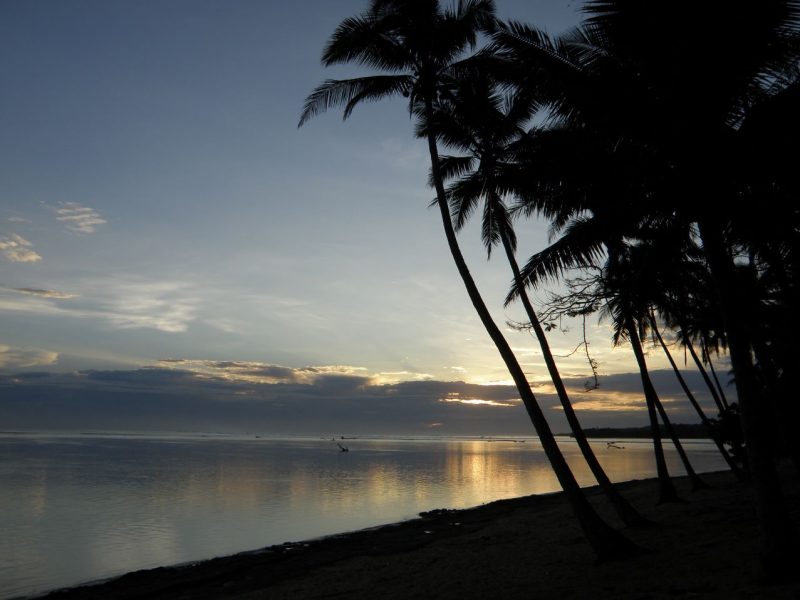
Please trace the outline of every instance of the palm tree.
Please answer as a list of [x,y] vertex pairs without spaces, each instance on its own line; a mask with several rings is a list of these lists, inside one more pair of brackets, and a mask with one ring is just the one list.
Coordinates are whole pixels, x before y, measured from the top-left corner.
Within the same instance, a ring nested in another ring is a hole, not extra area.
[[[659,484],[659,503],[675,501],[678,497],[667,467],[658,420],[660,414],[665,426],[681,456],[688,474],[692,477],[693,470],[669,422],[649,375],[639,335],[638,316],[643,307],[636,286],[624,282],[633,280],[621,265],[627,250],[621,232],[613,239],[614,218],[603,211],[601,205],[588,216],[574,218],[566,223],[563,235],[547,248],[534,255],[524,267],[521,273],[525,285],[535,286],[545,279],[562,275],[569,269],[594,267],[598,271],[585,286],[583,294],[590,299],[583,302],[585,311],[593,311],[605,304],[605,312],[613,318],[615,329],[613,340],[615,344],[624,338],[630,342],[640,374],[652,435],[654,453]],[[600,250],[594,250],[595,246],[607,247],[605,265],[599,270],[594,261]],[[514,285],[507,301],[519,296],[524,286]],[[703,486],[693,478],[693,484]]]
[[[628,271],[628,279],[634,281],[637,289],[639,319],[642,324],[648,326],[664,352],[685,394],[715,441],[723,457],[739,477],[740,473],[722,443],[714,433],[713,428],[686,384],[660,333],[653,308],[646,307],[656,307],[667,320],[686,321],[688,298],[692,298],[691,309],[704,314],[712,312],[707,305],[709,301],[701,283],[707,275],[700,251],[691,237],[682,236],[680,231],[660,224],[657,230],[648,229],[641,232],[646,236],[628,250],[624,264]],[[693,474],[680,445],[675,444],[696,489],[706,485]],[[673,429],[660,401],[657,406],[667,429]],[[692,315],[694,322],[697,323],[697,315]],[[677,438],[671,432],[670,437]]]
[[502,333],[493,320],[468,269],[458,244],[451,218],[441,170],[436,131],[430,125],[435,122],[435,107],[444,88],[442,84],[454,70],[455,64],[467,48],[474,48],[479,31],[489,29],[495,21],[493,0],[460,0],[454,7],[442,10],[438,0],[371,0],[367,9],[361,16],[345,19],[335,31],[323,53],[323,66],[351,62],[390,73],[345,80],[327,80],[308,95],[300,121],[300,126],[313,116],[335,105],[344,105],[345,119],[358,104],[400,94],[409,98],[409,111],[422,123],[420,129],[425,131],[431,162],[431,175],[448,246],[473,306],[509,370],[550,462],[584,533],[600,560],[631,554],[636,547],[601,519],[585,498],[559,449],[522,369]]
[[[645,358],[641,338],[645,330],[652,303],[658,295],[661,284],[657,275],[659,268],[649,244],[641,243],[635,246],[627,245],[617,242],[609,250],[609,258],[601,284],[608,299],[606,311],[612,316],[615,327],[614,342],[626,336],[633,350],[639,369],[653,429],[654,442],[659,436],[659,427],[652,414],[653,408],[657,412],[680,457],[694,490],[708,487],[694,470],[675,431],[651,380]],[[676,499],[666,489],[668,501]]]
[[593,474],[620,518],[628,526],[649,524],[619,492],[608,477],[594,453],[575,412],[557,367],[544,330],[525,290],[515,254],[516,239],[504,197],[511,187],[517,167],[514,142],[524,133],[524,129],[537,105],[526,95],[503,96],[494,81],[488,76],[486,67],[479,64],[459,78],[436,113],[435,126],[440,138],[449,146],[470,155],[441,157],[445,178],[459,177],[447,188],[455,229],[460,230],[482,201],[482,239],[490,257],[494,244],[501,243],[520,293],[520,299],[540,347],[549,373],[575,440]]
[[702,336],[702,348],[703,354],[707,362],[718,393],[722,405],[725,409],[729,409],[729,404],[725,395],[721,384],[714,367],[711,354],[710,344],[706,335]]
[[715,403],[720,414],[724,413],[729,407],[723,403],[718,391],[708,373],[700,357],[697,353],[692,342],[685,323],[680,329],[680,336],[685,348],[688,350],[691,357],[703,379]]
[[[792,221],[797,211],[782,204],[788,190],[796,191],[796,177],[786,166],[796,162],[796,152],[769,166],[753,158],[753,138],[746,135],[748,122],[764,107],[792,96],[791,73],[800,59],[800,4],[794,0],[769,0],[733,5],[722,0],[699,3],[684,1],[593,0],[584,8],[590,15],[574,39],[572,56],[577,58],[561,91],[553,95],[553,103],[560,120],[597,136],[608,152],[631,146],[639,148],[649,167],[633,181],[643,184],[639,191],[642,213],[668,215],[688,225],[695,224],[711,273],[729,347],[763,538],[762,564],[766,572],[780,576],[793,571],[790,557],[797,551],[797,536],[786,509],[772,458],[768,432],[768,408],[761,394],[752,357],[754,331],[753,308],[738,292],[734,245],[738,239],[748,243],[752,236],[741,224],[748,222],[753,209],[740,200],[757,198],[760,210],[774,223],[777,216]],[[526,85],[544,72],[562,73],[565,66],[541,49],[538,39],[526,39],[523,32],[513,31],[500,41],[537,58],[528,61],[519,85]],[[791,110],[796,124],[796,101]],[[557,87],[558,76],[548,78]]]
[[663,339],[658,327],[655,315],[651,312],[649,316],[650,327],[667,358],[675,374],[680,386],[690,403],[697,413],[706,429],[710,437],[714,442],[723,458],[739,480],[743,480],[744,476],[741,470],[730,455],[724,446],[722,441],[716,433],[711,422],[707,417],[688,386]]

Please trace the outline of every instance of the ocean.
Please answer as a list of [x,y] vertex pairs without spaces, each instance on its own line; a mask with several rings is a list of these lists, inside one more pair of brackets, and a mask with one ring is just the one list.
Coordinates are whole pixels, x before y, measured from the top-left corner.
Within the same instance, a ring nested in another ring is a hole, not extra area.
[[[405,438],[363,437],[345,439],[188,434],[0,434],[0,598],[9,598],[111,577],[133,570],[195,561],[292,541],[297,541],[416,517],[420,512],[438,508],[465,508],[504,498],[557,491],[559,487],[536,438]],[[612,480],[623,481],[656,476],[649,440],[617,440],[615,449],[602,439],[591,443]],[[687,440],[684,444],[698,473],[726,468],[711,441]],[[595,484],[574,442],[566,437],[558,440],[581,485]],[[676,453],[667,444],[670,473],[683,474]]]

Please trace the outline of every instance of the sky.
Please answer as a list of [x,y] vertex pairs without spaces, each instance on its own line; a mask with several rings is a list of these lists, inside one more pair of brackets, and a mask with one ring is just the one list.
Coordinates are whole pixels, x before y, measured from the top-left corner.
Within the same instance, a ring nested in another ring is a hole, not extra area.
[[[530,428],[524,417],[508,417],[510,406],[445,402],[448,396],[516,403],[507,372],[474,313],[451,260],[427,183],[428,158],[400,101],[361,107],[346,123],[334,111],[296,128],[304,97],[323,79],[362,74],[353,67],[323,69],[318,62],[322,46],[339,21],[364,9],[365,0],[282,2],[274,0],[4,0],[0,5],[0,265],[0,428],[58,428],[149,427],[169,413],[170,429],[259,427],[277,429],[324,427],[327,422],[308,415],[324,405],[339,426],[382,428],[385,420],[373,406],[390,400],[409,420],[395,419],[396,427],[493,431]],[[607,323],[588,323],[591,349],[607,382],[583,406],[588,423],[645,423],[642,409],[609,412],[609,399],[635,393],[635,367],[629,347],[612,348]],[[475,226],[459,235],[466,258],[498,323],[524,320],[520,307],[501,308],[511,275],[502,261],[487,261]],[[579,22],[578,3],[554,0],[499,0],[499,16],[533,23],[555,34]],[[565,376],[580,391],[590,371],[580,352],[564,359],[581,339],[579,322],[549,335]],[[506,330],[530,379],[547,395],[546,370],[531,336]],[[546,223],[519,223],[520,255],[523,259],[548,243]],[[286,401],[296,410],[281,418],[251,408]],[[134,397],[145,406],[136,420],[126,402]],[[448,422],[441,410],[457,403],[459,414]],[[651,351],[653,368],[666,369],[666,362]],[[675,384],[662,377],[666,394],[676,394]],[[195,416],[204,401],[211,405],[202,419]]]

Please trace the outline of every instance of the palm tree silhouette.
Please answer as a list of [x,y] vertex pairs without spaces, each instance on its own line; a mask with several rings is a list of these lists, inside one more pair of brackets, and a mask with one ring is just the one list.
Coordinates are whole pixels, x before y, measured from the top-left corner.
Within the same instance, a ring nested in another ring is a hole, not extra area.
[[[595,149],[596,141],[584,132],[558,128],[538,135],[524,150],[523,166],[534,189],[523,195],[518,209],[526,213],[541,213],[553,219],[553,232],[562,234],[551,245],[531,257],[521,270],[523,285],[513,284],[506,303],[520,296],[525,285],[535,286],[542,281],[559,278],[572,269],[597,266],[601,258],[606,257],[603,275],[596,278],[597,300],[617,301],[615,343],[623,337],[630,341],[640,373],[652,434],[656,468],[660,485],[659,503],[677,500],[677,493],[669,474],[661,440],[661,430],[657,421],[659,413],[696,487],[703,487],[688,460],[661,404],[648,372],[638,332],[638,323],[648,304],[632,301],[637,286],[624,285],[619,263],[625,253],[625,238],[641,235],[642,218],[631,195],[635,190],[637,181],[607,176],[616,171],[615,162],[628,159],[601,153],[599,161],[581,154]],[[570,178],[577,166],[588,163],[590,172],[598,174],[596,179],[585,174]],[[562,60],[571,60],[567,54]]]
[[[797,66],[800,59],[800,5],[792,0],[765,0],[732,6],[722,0],[703,2],[674,1],[594,0],[584,7],[589,16],[580,29],[549,46],[519,25],[500,30],[498,41],[521,63],[518,84],[522,87],[541,80],[552,97],[553,115],[567,128],[598,139],[594,145],[609,154],[639,152],[645,168],[626,173],[625,192],[635,191],[639,201],[632,214],[641,218],[658,215],[696,228],[708,265],[729,346],[763,539],[762,564],[766,572],[780,577],[794,571],[790,557],[795,555],[798,539],[787,511],[774,465],[769,437],[770,407],[763,395],[752,353],[759,332],[750,298],[739,293],[735,244],[751,245],[753,208],[740,200],[757,200],[764,221],[775,222],[776,217],[797,224],[797,209],[784,206],[786,197],[796,197],[797,179],[787,168],[792,156],[796,165],[796,139],[787,138],[795,151],[787,154],[771,146],[777,137],[753,135],[748,123],[760,119],[753,127],[758,133],[765,111],[776,105],[791,127],[798,122],[796,109],[785,110],[797,96]],[[586,206],[586,194],[603,197],[603,176],[592,170],[576,188],[581,194],[572,198],[575,216]],[[777,159],[773,165],[753,155],[758,148]],[[798,240],[796,231],[785,238]]]
[[559,449],[522,369],[502,333],[493,320],[469,271],[460,249],[452,223],[442,173],[435,129],[435,107],[445,89],[443,84],[459,66],[457,62],[467,48],[475,47],[478,31],[490,29],[494,22],[494,3],[490,0],[460,0],[454,7],[442,9],[438,0],[372,0],[363,15],[346,19],[337,28],[324,50],[322,60],[325,66],[349,61],[390,73],[345,80],[327,80],[308,95],[300,120],[300,126],[313,116],[335,105],[344,105],[344,117],[348,117],[358,104],[400,94],[409,98],[409,111],[416,116],[427,141],[431,163],[431,177],[449,249],[473,305],[511,374],[549,460],[584,533],[599,559],[607,559],[631,554],[637,547],[602,520],[585,498]]
[[446,189],[456,230],[460,230],[482,202],[482,239],[490,257],[495,244],[501,244],[520,292],[519,296],[536,337],[571,431],[591,471],[625,525],[643,525],[648,523],[613,485],[597,459],[581,426],[557,367],[544,330],[524,287],[515,254],[516,239],[504,197],[514,186],[518,168],[515,143],[525,133],[524,128],[537,106],[533,99],[524,94],[504,96],[488,73],[494,64],[481,61],[457,78],[443,103],[438,108],[435,115],[435,128],[446,145],[470,154],[466,156],[449,156],[442,159],[444,177],[457,179]]
[[684,378],[659,330],[655,315],[652,312],[649,316],[650,327],[667,358],[669,363],[675,374],[681,388],[692,406],[698,415],[706,429],[710,437],[714,442],[723,458],[729,467],[739,480],[743,480],[744,476],[741,470],[724,446],[722,441],[716,433],[712,424],[699,404]]
[[[667,413],[652,383],[648,370],[641,340],[642,334],[646,332],[652,305],[656,302],[665,283],[660,262],[664,258],[663,253],[654,252],[655,247],[649,243],[641,242],[635,245],[617,244],[617,250],[609,253],[609,259],[602,283],[608,298],[607,310],[612,317],[615,325],[615,343],[621,336],[627,336],[633,348],[640,371],[646,395],[652,394],[652,403],[661,418],[665,428],[675,447],[691,481],[694,490],[708,487],[695,472],[672,425]],[[661,250],[667,245],[662,243]]]

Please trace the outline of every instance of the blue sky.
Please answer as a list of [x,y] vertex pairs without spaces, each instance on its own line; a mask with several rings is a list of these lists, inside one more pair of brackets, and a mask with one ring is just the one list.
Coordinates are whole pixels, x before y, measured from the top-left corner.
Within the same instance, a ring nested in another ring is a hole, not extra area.
[[[425,380],[507,383],[508,376],[475,315],[449,257],[437,211],[426,208],[433,193],[426,187],[427,159],[400,101],[364,107],[344,124],[337,113],[323,114],[298,130],[296,125],[305,95],[322,79],[357,74],[350,68],[324,70],[319,64],[320,49],[338,22],[364,8],[363,0],[309,0],[301,3],[247,0],[6,0],[0,4],[0,78],[0,323],[0,373],[179,368],[208,374],[209,365],[227,361],[292,369],[323,368],[337,374],[369,377],[372,383]],[[508,0],[497,3],[500,16],[530,22],[557,33],[578,21],[575,2]],[[499,260],[488,264],[475,227],[462,232],[463,249],[489,304],[500,308],[511,275]],[[612,350],[606,326],[591,323],[592,348],[606,375],[634,371],[628,348]],[[508,333],[532,381],[545,380],[543,364],[528,335]],[[544,223],[519,224],[520,252],[523,258],[548,242]],[[579,340],[576,326],[567,334],[551,334],[556,353],[567,354]],[[579,379],[589,372],[584,360],[576,356],[560,361],[567,376]],[[523,319],[518,308],[494,310],[496,320]]]

